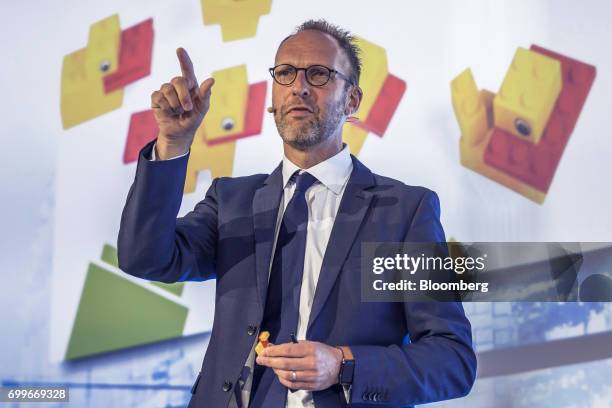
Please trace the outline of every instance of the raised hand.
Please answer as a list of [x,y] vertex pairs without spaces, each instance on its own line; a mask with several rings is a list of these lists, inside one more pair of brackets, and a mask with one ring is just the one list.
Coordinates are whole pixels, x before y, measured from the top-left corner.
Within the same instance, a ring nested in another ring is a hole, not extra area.
[[186,152],[192,143],[196,131],[202,121],[210,106],[211,89],[214,84],[214,78],[208,78],[198,86],[198,83],[189,54],[182,48],[177,48],[177,55],[183,75],[175,77],[168,83],[163,84],[160,89],[151,93],[151,104],[159,129],[159,133],[156,145],[156,152],[158,157],[163,160]]

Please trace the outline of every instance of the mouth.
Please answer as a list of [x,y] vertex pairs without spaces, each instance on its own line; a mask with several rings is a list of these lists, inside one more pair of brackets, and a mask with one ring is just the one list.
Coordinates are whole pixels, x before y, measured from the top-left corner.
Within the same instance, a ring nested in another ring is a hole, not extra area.
[[306,106],[292,106],[287,110],[287,114],[298,115],[303,115],[312,114],[313,110],[310,108]]

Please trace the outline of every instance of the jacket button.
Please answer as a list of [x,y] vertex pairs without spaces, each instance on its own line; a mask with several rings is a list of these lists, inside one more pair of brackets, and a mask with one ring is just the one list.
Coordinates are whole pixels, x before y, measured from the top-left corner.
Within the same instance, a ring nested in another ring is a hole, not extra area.
[[233,383],[229,381],[225,381],[222,387],[223,391],[227,392],[231,390]]
[[247,332],[249,336],[251,336],[255,334],[257,330],[257,327],[252,325],[249,325],[247,329]]

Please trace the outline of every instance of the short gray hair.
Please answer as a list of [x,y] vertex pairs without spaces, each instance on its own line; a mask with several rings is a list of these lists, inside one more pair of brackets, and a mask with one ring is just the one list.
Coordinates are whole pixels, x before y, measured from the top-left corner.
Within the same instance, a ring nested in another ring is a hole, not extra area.
[[347,75],[355,85],[358,85],[360,77],[362,64],[360,55],[361,51],[357,44],[354,36],[347,30],[345,30],[336,25],[330,23],[323,19],[314,20],[313,18],[297,26],[294,33],[285,38],[281,43],[281,45],[289,38],[292,36],[307,30],[315,30],[329,35],[334,38],[345,53],[351,66],[351,73]]

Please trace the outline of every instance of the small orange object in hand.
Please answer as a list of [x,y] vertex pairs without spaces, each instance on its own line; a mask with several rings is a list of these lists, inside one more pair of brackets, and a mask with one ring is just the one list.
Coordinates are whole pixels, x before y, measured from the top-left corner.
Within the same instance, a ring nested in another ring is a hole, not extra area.
[[268,347],[269,343],[268,338],[269,340],[270,333],[267,331],[262,331],[259,335],[259,341],[255,348],[257,355],[260,355],[264,348]]

